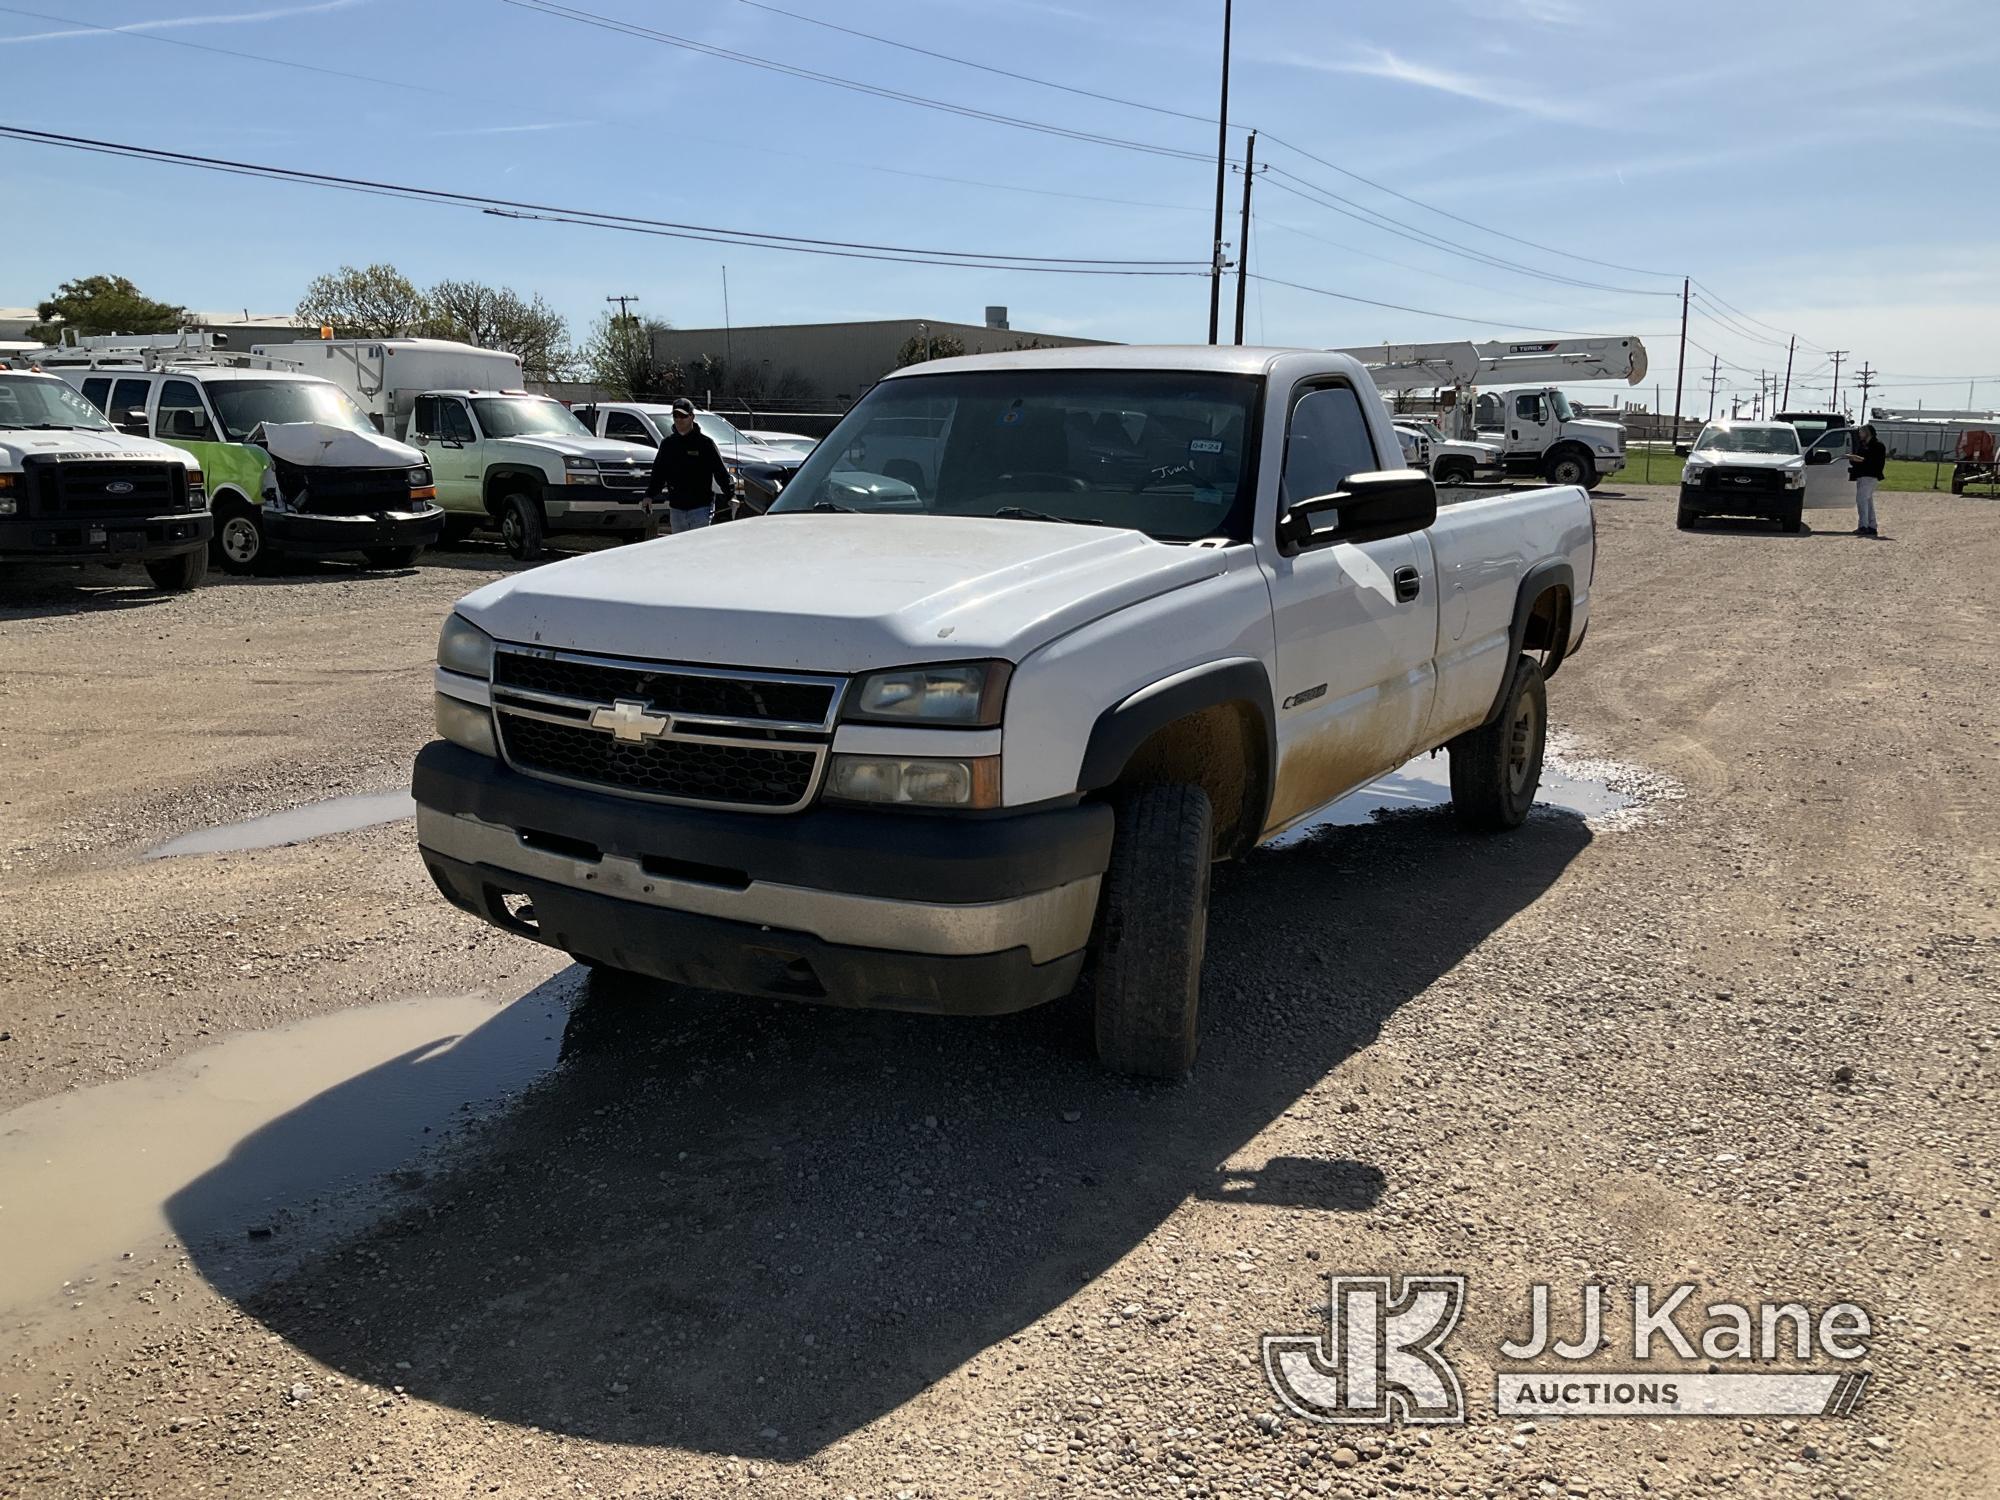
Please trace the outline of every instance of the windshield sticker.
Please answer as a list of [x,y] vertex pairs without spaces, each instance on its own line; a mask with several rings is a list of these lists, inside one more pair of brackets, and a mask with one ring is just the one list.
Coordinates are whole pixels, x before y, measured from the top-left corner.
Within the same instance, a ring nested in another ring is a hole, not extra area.
[[1016,404],[1003,411],[999,420],[999,425],[1006,426],[1018,425],[1023,421],[1025,413],[1022,405]]
[[1205,455],[1219,455],[1225,450],[1222,440],[1209,438],[1196,438],[1189,441],[1187,450],[1190,456]]

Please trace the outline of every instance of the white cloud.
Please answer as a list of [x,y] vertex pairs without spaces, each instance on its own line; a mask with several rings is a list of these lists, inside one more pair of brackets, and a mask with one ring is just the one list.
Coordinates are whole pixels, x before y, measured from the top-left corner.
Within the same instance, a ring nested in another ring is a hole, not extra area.
[[472,137],[539,133],[588,127],[602,122],[574,120],[438,130],[423,133],[431,138]]
[[0,37],[0,45],[125,33],[138,33],[219,25],[257,23],[346,9],[368,2],[364,0],[317,0],[313,3],[273,8],[259,11],[163,18],[117,25],[93,25],[74,28]]
[[1526,84],[1516,88],[1400,57],[1384,47],[1360,46],[1354,57],[1336,61],[1313,58],[1297,54],[1260,57],[1258,61],[1297,66],[1317,71],[1379,78],[1541,118],[1577,121],[1583,117],[1574,105],[1547,97],[1539,84]]

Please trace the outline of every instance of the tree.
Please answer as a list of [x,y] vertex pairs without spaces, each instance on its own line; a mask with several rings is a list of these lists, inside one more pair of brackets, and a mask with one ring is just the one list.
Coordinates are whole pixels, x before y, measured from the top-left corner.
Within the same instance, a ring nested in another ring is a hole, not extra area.
[[27,330],[27,337],[51,344],[59,341],[65,330],[79,335],[171,333],[180,330],[188,320],[185,308],[144,297],[132,281],[122,276],[95,275],[62,283],[52,298],[37,304],[37,316],[41,321]]
[[967,350],[962,339],[952,335],[934,335],[926,332],[913,335],[900,347],[896,360],[897,367],[901,368],[935,359],[963,356]]
[[332,326],[337,337],[386,338],[398,335],[425,320],[426,301],[415,285],[392,265],[377,263],[360,270],[350,265],[312,279],[297,306],[296,315],[300,322],[313,327]]
[[444,280],[433,286],[425,296],[425,316],[417,331],[425,336],[457,340],[520,355],[526,378],[546,381],[561,378],[571,356],[567,323],[538,293],[526,300],[509,288],[497,288],[473,281]]
[[579,354],[588,377],[615,399],[636,400],[660,396],[679,389],[679,371],[656,358],[656,336],[670,327],[663,321],[607,312],[599,317]]

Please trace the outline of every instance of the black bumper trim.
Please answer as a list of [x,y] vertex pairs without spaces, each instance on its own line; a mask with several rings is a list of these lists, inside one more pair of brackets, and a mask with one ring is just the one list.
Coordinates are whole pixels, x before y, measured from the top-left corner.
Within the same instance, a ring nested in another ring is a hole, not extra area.
[[260,518],[268,545],[275,551],[296,554],[335,554],[382,547],[431,546],[441,537],[445,512],[437,509],[422,515],[335,517],[303,512],[279,511],[266,506]]
[[658,804],[566,787],[517,773],[492,758],[437,740],[419,751],[412,790],[417,803],[434,811],[586,842],[604,851],[640,860],[678,860],[742,873],[755,880],[892,899],[970,904],[1007,899],[1102,874],[1109,860],[1114,818],[1108,805],[1092,802],[1006,815],[900,814],[819,805],[794,814],[771,815]]
[[[207,510],[140,517],[24,517],[0,522],[0,561],[139,563],[169,559],[208,546],[214,524]],[[103,530],[106,539],[94,543],[87,540],[91,530]],[[139,539],[132,545],[118,545],[120,539]]]
[[[425,864],[438,888],[450,902],[492,924],[570,954],[670,982],[723,992],[843,1006],[971,1016],[1011,1014],[1058,998],[1073,989],[1085,960],[1082,950],[1040,966],[1031,962],[1026,947],[976,956],[919,955],[831,944],[809,935],[643,905],[449,858],[426,849]],[[502,898],[507,895],[525,896],[532,906],[533,922],[510,913]]]

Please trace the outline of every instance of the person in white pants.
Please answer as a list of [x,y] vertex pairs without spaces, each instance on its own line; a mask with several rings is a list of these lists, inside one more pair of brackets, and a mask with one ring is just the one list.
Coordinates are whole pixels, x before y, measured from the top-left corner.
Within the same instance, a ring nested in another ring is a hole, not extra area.
[[1885,471],[1886,447],[1878,438],[1872,425],[1864,425],[1858,432],[1859,444],[1850,456],[1850,473],[1856,484],[1857,526],[1854,534],[1871,538],[1879,536],[1874,498]]

